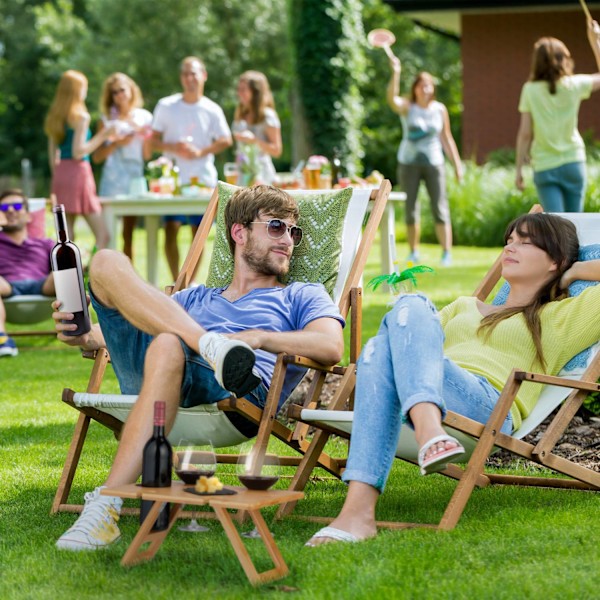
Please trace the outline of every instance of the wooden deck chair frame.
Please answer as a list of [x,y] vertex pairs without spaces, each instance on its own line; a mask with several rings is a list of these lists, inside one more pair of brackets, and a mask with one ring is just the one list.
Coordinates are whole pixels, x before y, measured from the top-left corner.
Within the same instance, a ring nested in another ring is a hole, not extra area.
[[[435,524],[392,522],[377,522],[380,527],[396,529],[422,527],[449,530],[456,526],[475,487],[484,487],[491,484],[502,484],[600,491],[600,474],[557,455],[553,451],[556,445],[589,392],[600,390],[600,352],[597,352],[580,378],[551,376],[514,369],[507,380],[494,410],[485,425],[448,410],[444,423],[444,428],[462,442],[470,458],[464,469],[452,463],[442,474],[459,481],[439,523]],[[349,439],[352,426],[352,413],[340,409],[342,404],[333,402],[330,410],[316,410],[295,406],[290,407],[289,416],[318,428],[291,482],[290,489],[302,490],[317,463],[315,459],[332,433]],[[565,476],[566,478],[496,474],[484,472],[485,461],[495,448],[501,448]],[[521,386],[526,381],[545,386],[535,409],[524,421],[519,430],[511,435],[501,434],[500,429]],[[482,301],[486,300],[501,277],[501,255],[495,262],[473,294]],[[418,449],[412,430],[403,425],[397,457],[416,464]],[[541,423],[560,406],[541,438],[533,445],[522,440]],[[600,242],[600,221],[587,230],[595,233],[595,240],[584,240],[583,244]],[[584,214],[561,214],[577,223],[580,237]],[[293,510],[295,502],[280,506],[277,517],[285,516]],[[307,517],[318,522],[330,522],[332,518],[318,517]],[[541,212],[541,206],[535,205],[530,212]],[[403,438],[409,438],[408,445],[401,446]]]
[[[8,324],[15,325],[27,325],[39,323],[50,319],[53,310],[50,305],[54,299],[53,297],[41,295],[19,295],[21,296],[10,297],[2,299],[6,312],[7,334],[12,337],[25,336],[56,336],[56,331],[52,329],[44,330],[15,330],[8,328]],[[29,198],[30,212],[35,212],[38,204],[42,207],[36,210],[44,210],[45,205],[48,201],[44,198]],[[53,194],[49,201],[53,206],[56,200]]]
[[[339,366],[327,367],[301,356],[288,355],[281,353],[277,358],[271,384],[264,409],[260,409],[244,398],[231,398],[212,405],[179,410],[180,415],[195,411],[222,417],[222,411],[236,412],[259,427],[255,443],[265,455],[269,437],[274,435],[302,455],[310,445],[305,438],[308,426],[300,423],[293,431],[276,420],[276,413],[287,367],[293,364],[313,369],[315,373],[304,406],[316,407],[327,373],[343,375],[338,391],[347,400],[354,387],[354,368],[346,369]],[[68,499],[89,426],[92,419],[111,429],[118,439],[128,408],[136,397],[113,396],[101,401],[103,410],[98,410],[98,399],[102,381],[110,359],[106,349],[84,355],[95,360],[85,394],[72,394],[70,390],[63,391],[63,400],[80,412],[69,448],[51,511],[79,512],[83,505],[69,503]],[[362,215],[367,220],[354,223],[353,259],[342,258],[342,264],[348,273],[342,285],[338,279],[338,306],[343,317],[350,315],[350,362],[355,363],[361,347],[361,277],[391,190],[391,183],[386,179],[377,190],[354,190],[353,197],[362,197],[366,211]],[[189,287],[203,251],[218,208],[218,190],[215,189],[202,221],[171,293]],[[346,460],[338,461],[321,452],[317,458],[317,464],[338,477]],[[300,465],[301,456],[281,457],[281,465]],[[243,442],[239,432],[230,424],[238,439],[219,444],[213,441],[216,447],[230,446]],[[218,454],[220,462],[236,463],[237,455]],[[227,440],[230,432],[224,432]]]

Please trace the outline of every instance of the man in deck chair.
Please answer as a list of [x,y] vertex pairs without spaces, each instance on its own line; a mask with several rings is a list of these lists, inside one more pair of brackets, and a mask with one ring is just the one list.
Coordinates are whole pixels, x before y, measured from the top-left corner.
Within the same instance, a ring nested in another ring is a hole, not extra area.
[[[412,425],[419,448],[418,464],[423,475],[443,470],[451,458],[464,454],[464,447],[442,429],[442,419],[447,409],[482,423],[487,423],[511,370],[518,365],[531,366],[534,371],[556,375],[567,361],[600,339],[600,285],[587,288],[579,296],[569,297],[568,287],[574,280],[600,281],[600,260],[579,261],[577,232],[573,223],[556,215],[530,212],[508,225],[502,261],[502,276],[511,286],[504,305],[488,305],[473,297],[462,297],[438,312],[428,299],[418,294],[403,294],[384,320],[377,336],[366,344],[357,366],[355,413],[348,461],[342,479],[350,484],[342,511],[330,525],[319,531],[307,542],[308,546],[339,542],[356,542],[376,535],[375,506],[384,489],[392,465],[403,419]],[[531,412],[538,400],[541,386],[522,386],[500,430],[510,435]]]
[[55,292],[53,277],[50,268],[50,254],[55,242],[49,239],[41,239],[29,237],[26,225],[31,221],[28,200],[21,190],[9,189],[0,193],[0,210],[3,226],[0,235],[0,357],[18,355],[18,350],[13,339],[6,334],[5,322],[6,314],[2,297],[29,295],[37,295],[54,296]]
[[[151,434],[154,401],[163,399],[167,405],[167,429],[172,426],[179,406],[186,407],[217,402],[229,397],[231,392],[262,407],[272,376],[277,352],[298,353],[330,366],[340,361],[343,351],[343,321],[337,308],[321,284],[295,283],[285,286],[279,280],[287,273],[293,248],[302,241],[302,231],[296,224],[299,215],[296,201],[285,192],[268,185],[237,190],[227,204],[225,218],[229,243],[234,257],[234,272],[231,284],[225,288],[207,288],[203,285],[178,292],[171,299],[143,281],[135,272],[126,256],[113,250],[103,250],[96,254],[90,268],[90,294],[99,321],[86,336],[70,337],[63,334],[74,327],[67,322],[73,317],[56,307],[54,317],[59,340],[89,350],[107,347],[123,394],[140,394],[124,427],[119,445],[106,485],[114,486],[135,482],[141,473],[142,448]],[[72,550],[91,550],[107,546],[120,536],[117,523],[122,502],[119,498],[100,496],[100,487],[86,494],[83,512],[74,525],[57,541],[57,547]],[[302,376],[302,371],[295,370],[284,386],[283,401]]]

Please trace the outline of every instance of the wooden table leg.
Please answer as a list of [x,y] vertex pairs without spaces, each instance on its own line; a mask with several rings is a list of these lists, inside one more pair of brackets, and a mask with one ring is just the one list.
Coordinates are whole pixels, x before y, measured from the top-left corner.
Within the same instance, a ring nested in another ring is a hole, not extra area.
[[[158,532],[152,532],[151,530],[164,504],[162,501],[155,501],[152,506],[147,516],[127,550],[121,562],[121,566],[131,566],[150,559],[154,557],[176,520],[184,504],[172,504],[168,526],[165,530]],[[145,549],[141,548],[146,544],[150,545]]]
[[284,577],[289,570],[259,510],[252,510],[248,511],[275,566],[271,569],[261,573],[257,571],[238,531],[234,524],[231,516],[227,509],[216,505],[211,506],[217,515],[249,581],[254,585],[265,583]]

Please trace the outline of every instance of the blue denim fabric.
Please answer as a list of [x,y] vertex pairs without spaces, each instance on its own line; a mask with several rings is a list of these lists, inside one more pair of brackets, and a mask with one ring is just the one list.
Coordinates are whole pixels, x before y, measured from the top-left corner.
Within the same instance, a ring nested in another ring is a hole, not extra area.
[[[130,324],[117,310],[103,306],[95,297],[90,287],[91,301],[97,315],[116,376],[122,393],[135,395],[139,393],[142,386],[145,356],[153,337]],[[212,404],[230,397],[231,393],[220,386],[215,379],[213,370],[203,358],[180,340],[185,357],[185,365],[181,389],[180,406],[187,408],[202,404]],[[266,401],[267,389],[262,383],[246,397],[261,409]]]
[[[415,404],[422,402],[434,402],[444,414],[448,409],[482,423],[487,422],[500,394],[485,378],[469,372],[443,356],[444,335],[436,309],[428,299],[419,294],[407,294],[399,297],[394,307],[384,318],[378,334],[367,343],[358,362],[354,419],[348,462],[342,478],[345,482],[354,480],[369,484],[382,492],[394,459],[402,422],[409,421],[408,413]],[[502,432],[512,433],[512,419],[509,415],[503,425]]]
[[534,172],[534,181],[541,204],[546,212],[583,212],[584,198],[586,183],[586,168],[584,162],[575,162],[563,165],[559,167],[542,171]]
[[42,288],[47,278],[36,280],[29,280],[11,281],[7,282],[11,285],[11,292],[10,296],[29,295],[43,295]]
[[174,221],[179,222],[183,225],[199,226],[203,215],[170,215],[168,216],[163,216],[163,222],[169,222]]

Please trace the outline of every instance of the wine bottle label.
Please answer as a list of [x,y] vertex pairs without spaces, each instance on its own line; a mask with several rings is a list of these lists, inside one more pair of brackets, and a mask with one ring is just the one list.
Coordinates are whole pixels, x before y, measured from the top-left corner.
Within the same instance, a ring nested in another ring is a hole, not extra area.
[[78,276],[76,267],[69,269],[54,271],[54,280],[57,298],[62,304],[60,310],[66,312],[70,312],[74,313],[83,311],[82,299],[79,284]]

